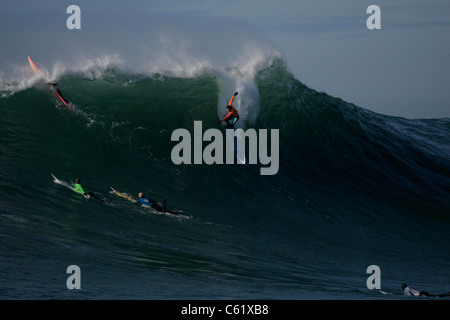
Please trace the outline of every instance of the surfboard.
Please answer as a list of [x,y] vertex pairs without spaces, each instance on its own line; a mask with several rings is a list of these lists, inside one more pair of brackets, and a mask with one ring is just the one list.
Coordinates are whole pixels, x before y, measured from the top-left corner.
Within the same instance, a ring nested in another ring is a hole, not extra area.
[[386,295],[389,294],[394,294],[392,293],[387,292],[380,290],[378,290],[379,292]]
[[[162,211],[156,210],[156,209],[149,206],[143,205],[141,206],[148,209],[149,209],[156,214],[161,214],[166,215],[172,217],[182,218],[186,219],[190,219],[192,217],[181,214],[184,211],[180,210],[170,210]],[[112,191],[110,191],[110,193],[117,196],[127,200],[135,203],[137,200],[125,193],[120,192],[115,189],[112,187],[110,187]]]
[[31,59],[29,55],[28,57],[28,60],[30,64],[31,67],[36,74],[40,74],[40,71],[39,70]]
[[378,290],[379,292],[385,295],[404,295],[404,293],[394,292],[387,292],[382,290]]
[[71,184],[63,180],[61,180],[56,177],[51,173],[52,176],[54,180],[54,182],[67,188],[70,189],[75,192],[82,195],[86,198],[89,199],[90,197],[89,195],[85,195],[80,192]]
[[127,200],[134,202],[138,201],[137,200],[130,196],[124,193],[122,193],[116,190],[112,187],[109,187],[112,189],[111,193]]
[[[63,104],[71,109],[73,108],[69,105],[69,104],[62,96],[59,92],[58,94],[57,88],[53,87],[53,85],[49,83],[49,87],[50,85],[52,88],[52,90],[56,96]],[[28,60],[31,67],[35,73],[39,75],[40,73],[39,69],[37,67],[33,61],[31,60],[30,56],[28,56]]]

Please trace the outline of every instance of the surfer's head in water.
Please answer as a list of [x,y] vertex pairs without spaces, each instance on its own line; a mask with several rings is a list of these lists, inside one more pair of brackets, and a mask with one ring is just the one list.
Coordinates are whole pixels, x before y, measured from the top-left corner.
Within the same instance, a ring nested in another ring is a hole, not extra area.
[[75,179],[75,184],[81,184],[81,180],[78,178]]
[[144,195],[141,191],[138,195],[139,199],[142,198],[144,198]]

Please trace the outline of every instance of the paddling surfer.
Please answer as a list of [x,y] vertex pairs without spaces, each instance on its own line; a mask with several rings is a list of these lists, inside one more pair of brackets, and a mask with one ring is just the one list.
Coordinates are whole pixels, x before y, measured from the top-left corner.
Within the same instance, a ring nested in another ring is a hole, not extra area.
[[141,191],[138,195],[139,199],[134,203],[139,204],[145,206],[150,207],[158,211],[165,212],[166,212],[166,198],[163,202],[163,204],[160,203],[154,200],[148,198],[144,196],[144,195]]
[[84,195],[87,195],[94,198],[95,199],[100,201],[105,202],[105,200],[100,198],[92,192],[89,192],[82,187],[81,184],[81,180],[78,178],[76,178],[75,182],[74,187],[76,190],[78,192]]
[[405,295],[419,296],[434,297],[450,297],[450,292],[445,293],[437,295],[433,295],[425,291],[420,291],[410,288],[406,283],[402,284],[402,290]]

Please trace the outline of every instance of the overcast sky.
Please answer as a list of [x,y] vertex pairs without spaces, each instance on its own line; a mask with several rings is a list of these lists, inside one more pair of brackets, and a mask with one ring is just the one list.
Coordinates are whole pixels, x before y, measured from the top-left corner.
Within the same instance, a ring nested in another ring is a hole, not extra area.
[[[289,70],[301,81],[313,89],[325,92],[379,113],[414,118],[450,117],[450,0],[370,0],[287,0],[271,1],[245,0],[243,1],[228,1],[219,5],[213,1],[194,1],[197,9],[210,10],[209,15],[228,16],[251,23],[275,43],[287,59]],[[372,3],[381,8],[381,30],[369,30],[365,24],[370,15],[365,12]]]
[[[0,0],[0,35],[4,40],[0,42],[0,77],[3,66],[17,61],[19,52],[13,48],[28,44],[22,37],[30,30],[29,20],[41,21],[43,25],[64,29],[64,32],[79,32],[77,37],[87,36],[92,19],[108,16],[109,21],[114,23],[111,33],[129,29],[134,22],[133,17],[125,18],[124,11],[135,11],[156,21],[156,16],[168,14],[176,28],[183,28],[184,21],[193,24],[202,19],[217,19],[218,23],[231,24],[245,31],[249,29],[264,38],[284,55],[289,69],[296,78],[311,88],[338,97],[362,107],[379,113],[410,118],[433,118],[450,117],[450,0],[373,0],[239,0],[217,1],[212,0],[86,1],[44,0],[40,1]],[[64,10],[71,4],[80,5],[82,31],[68,31],[65,24],[68,15]],[[367,7],[373,4],[381,8],[381,30],[370,30],[366,27]],[[44,29],[38,40],[51,46],[52,34]],[[237,47],[243,45],[237,41],[233,45]],[[210,36],[215,37],[213,28]],[[39,23],[33,26],[39,30]],[[92,30],[91,37],[96,37]]]

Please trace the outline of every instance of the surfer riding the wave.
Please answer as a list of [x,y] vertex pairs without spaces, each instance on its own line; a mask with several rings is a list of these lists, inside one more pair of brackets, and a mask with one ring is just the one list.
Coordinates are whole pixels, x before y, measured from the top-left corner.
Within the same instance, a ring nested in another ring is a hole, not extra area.
[[[73,109],[73,106],[63,97],[61,92],[57,86],[57,83],[55,83],[49,82],[48,85],[49,87],[54,93],[61,101],[62,103],[71,109]],[[30,65],[36,74],[40,75],[40,72],[36,65],[34,63],[28,55],[28,58]]]
[[225,121],[226,123],[226,128],[234,128],[235,123],[239,120],[239,116],[238,111],[234,108],[232,104],[234,100],[235,96],[239,95],[237,91],[231,98],[230,102],[229,103],[226,108],[228,109],[228,113],[223,119],[218,121],[219,125],[222,121]]
[[57,95],[66,106],[68,106],[68,102],[69,103],[63,96],[60,90],[57,86],[57,83],[48,83],[48,85],[53,92]]

